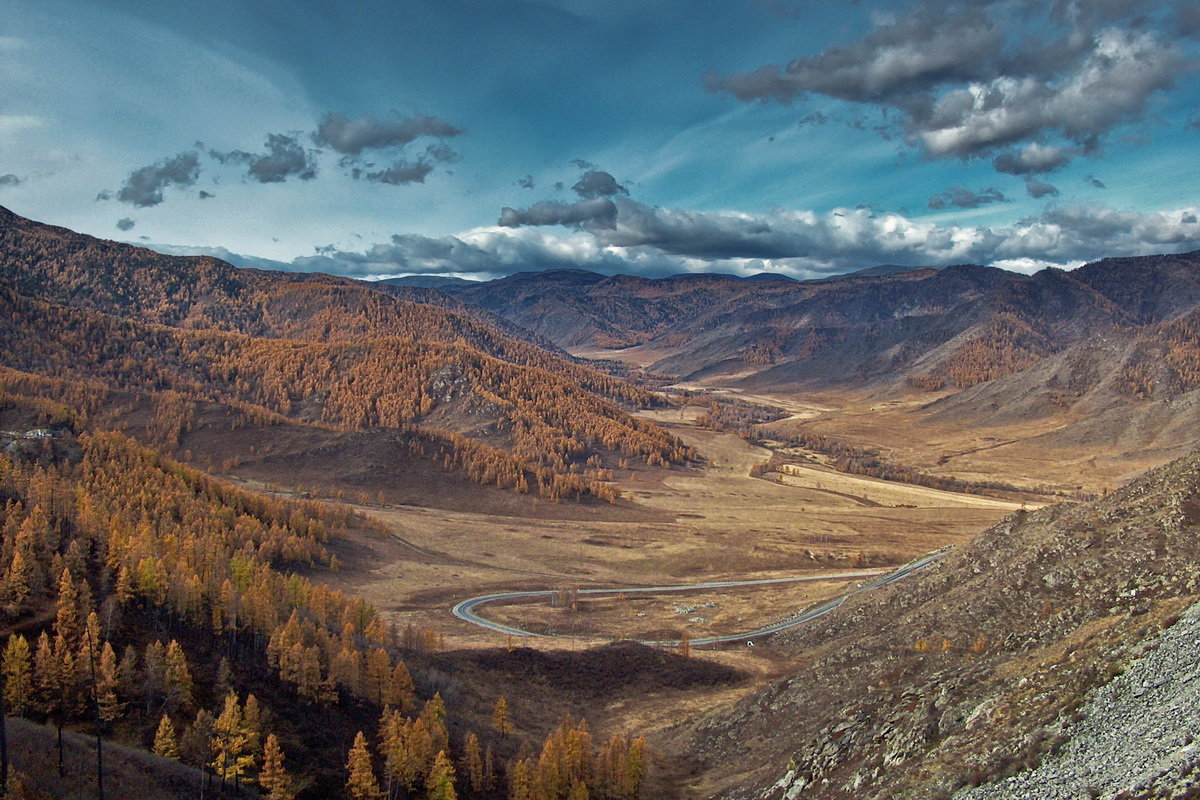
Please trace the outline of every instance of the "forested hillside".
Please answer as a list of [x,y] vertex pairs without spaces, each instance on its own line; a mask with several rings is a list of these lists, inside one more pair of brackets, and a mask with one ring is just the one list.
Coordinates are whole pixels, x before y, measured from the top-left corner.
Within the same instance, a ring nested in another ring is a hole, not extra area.
[[[0,576],[0,618],[8,633],[2,663],[7,711],[147,748],[199,769],[197,781],[219,786],[257,785],[265,798],[328,797],[346,791],[350,797],[502,797],[512,782],[514,797],[553,799],[584,785],[598,797],[636,798],[646,758],[640,741],[613,739],[593,748],[584,725],[569,721],[545,743],[540,758],[514,738],[502,707],[476,733],[438,694],[421,665],[439,643],[432,629],[394,629],[371,605],[328,588],[320,575],[339,566],[332,549],[349,528],[371,525],[352,513],[312,501],[283,501],[245,492],[162,456],[121,434],[89,430],[84,409],[8,392],[0,402],[2,427],[34,427],[27,438],[7,434],[7,452],[0,455]],[[48,786],[57,767],[49,752],[42,766]]]
[[[683,463],[695,455],[659,427],[632,418],[625,409],[659,402],[648,391],[512,336],[479,315],[401,299],[387,289],[333,277],[240,270],[215,259],[169,257],[44,226],[2,210],[0,222],[0,364],[18,372],[88,383],[96,392],[141,395],[165,424],[185,436],[195,402],[220,403],[249,416],[340,430],[391,429],[407,439],[412,454],[490,485],[554,498],[594,496],[613,501],[620,495],[605,471],[627,461],[658,466]],[[118,427],[136,423],[117,404],[101,401],[93,410]]]

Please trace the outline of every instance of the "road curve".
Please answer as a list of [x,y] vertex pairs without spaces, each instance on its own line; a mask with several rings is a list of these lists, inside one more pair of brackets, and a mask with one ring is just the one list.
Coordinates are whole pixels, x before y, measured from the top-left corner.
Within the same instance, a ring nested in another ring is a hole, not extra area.
[[[783,578],[737,581],[720,581],[683,585],[671,585],[627,588],[598,588],[577,590],[582,595],[653,594],[676,592],[689,592],[713,589],[864,577],[875,578],[844,594],[789,618],[748,632],[690,640],[690,646],[717,645],[751,640],[803,624],[828,613],[856,594],[896,582],[939,560],[950,548],[942,548],[912,561],[892,571],[870,570]],[[489,594],[466,599],[455,605],[452,610],[454,616],[493,631],[513,636],[543,638],[576,638],[565,634],[539,634],[486,619],[475,612],[481,606],[491,603],[553,596],[557,590],[532,590]],[[642,644],[662,646],[677,646],[680,642],[671,640],[642,640]]]

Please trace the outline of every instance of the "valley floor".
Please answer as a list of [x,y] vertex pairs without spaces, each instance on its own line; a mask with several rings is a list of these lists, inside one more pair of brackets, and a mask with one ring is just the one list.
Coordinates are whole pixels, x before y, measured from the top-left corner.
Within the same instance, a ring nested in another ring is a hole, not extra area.
[[[680,593],[582,598],[573,609],[541,601],[488,606],[487,617],[522,628],[570,635],[568,639],[518,639],[456,619],[449,611],[461,599],[501,591],[658,585],[830,574],[894,567],[933,550],[958,543],[1031,501],[955,493],[836,472],[817,463],[798,465],[786,475],[751,477],[751,468],[770,459],[772,452],[730,433],[700,428],[701,407],[645,413],[702,453],[704,464],[691,469],[619,471],[616,477],[626,494],[618,519],[543,519],[397,505],[361,504],[355,506],[386,527],[387,535],[360,535],[341,549],[342,570],[331,576],[335,585],[367,599],[399,626],[411,625],[441,632],[446,650],[525,646],[555,650],[582,649],[618,639],[695,639],[758,628],[845,592],[862,580],[837,579]],[[767,648],[740,645],[694,655],[741,671],[752,679],[724,688],[702,686],[609,704],[588,715],[600,733],[645,732],[678,723],[716,705],[731,702],[790,669],[794,659]]]

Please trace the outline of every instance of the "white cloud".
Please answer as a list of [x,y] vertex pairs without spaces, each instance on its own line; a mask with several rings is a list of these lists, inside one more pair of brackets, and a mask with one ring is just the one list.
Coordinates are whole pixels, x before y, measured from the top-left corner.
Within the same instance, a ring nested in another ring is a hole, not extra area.
[[[537,227],[508,228],[499,226],[473,229],[455,236],[435,237],[403,234],[361,250],[334,249],[273,266],[367,277],[420,274],[490,277],[514,272],[550,268],[581,268],[612,274],[662,275],[683,272],[730,272],[744,275],[773,270],[802,280],[887,263],[936,266],[973,262],[1027,273],[1049,266],[1069,269],[1106,256],[1139,255],[1200,249],[1200,205],[1155,212],[1137,212],[1096,205],[1053,205],[1038,216],[1004,227],[958,225],[911,219],[903,215],[844,208],[824,213],[787,209],[760,216],[734,212],[709,213],[652,208],[622,198],[617,228],[566,232]],[[218,254],[236,263],[267,267],[261,260],[247,260],[226,251]]]

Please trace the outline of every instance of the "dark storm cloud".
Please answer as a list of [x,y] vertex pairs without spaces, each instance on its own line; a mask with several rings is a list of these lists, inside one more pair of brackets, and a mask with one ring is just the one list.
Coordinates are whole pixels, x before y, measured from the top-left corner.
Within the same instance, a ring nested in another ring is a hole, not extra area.
[[13,186],[19,186],[23,181],[17,175],[10,173],[6,174],[0,176],[0,187]]
[[927,0],[885,22],[856,42],[796,59],[784,65],[770,64],[745,73],[705,78],[709,90],[728,93],[743,101],[795,102],[813,94],[893,110],[907,142],[933,157],[976,158],[1019,144],[1044,146],[1046,151],[1007,151],[995,156],[997,170],[1019,174],[1052,171],[1082,153],[1092,153],[1114,127],[1144,117],[1152,96],[1172,88],[1182,72],[1193,69],[1168,18],[1191,4],[1182,1],[1146,8],[1145,4],[1114,0],[1055,3],[1045,12],[1042,5],[1020,0],[956,3]]
[[116,196],[119,201],[141,207],[156,206],[163,201],[163,189],[169,185],[189,186],[195,183],[199,174],[199,158],[195,152],[186,152],[178,155],[135,170],[126,180]]
[[210,151],[210,155],[222,164],[235,163],[246,164],[247,176],[260,183],[281,183],[292,177],[296,177],[302,180],[311,180],[316,177],[317,167],[313,154],[302,147],[297,136],[284,134],[268,134],[265,143],[265,152],[254,153],[238,150],[227,152]]
[[330,112],[323,117],[313,138],[317,144],[329,147],[341,154],[357,156],[365,151],[401,147],[423,136],[443,138],[460,135],[462,130],[435,116],[405,117],[397,113],[393,119],[381,119],[367,115],[351,118],[339,113]]
[[791,61],[784,68],[769,64],[754,71],[728,77],[706,76],[708,89],[727,92],[742,100],[774,100],[786,102],[814,93],[856,102],[896,101],[902,97],[950,81],[958,82],[985,78],[995,69],[991,64],[1004,46],[1006,34],[975,3],[950,14],[932,4],[923,4],[898,21],[877,27],[870,35],[853,44]]
[[1056,197],[1060,194],[1058,188],[1050,184],[1033,177],[1029,177],[1026,181],[1026,190],[1029,196],[1035,199],[1040,199],[1044,197]]
[[132,218],[126,217],[117,221],[115,224],[118,229],[122,231],[129,231],[135,226],[135,222]]
[[997,202],[1007,202],[1007,198],[996,188],[990,187],[978,193],[961,186],[953,186],[931,197],[928,203],[930,209],[943,209],[953,207],[970,209]]
[[601,170],[589,169],[571,188],[583,198],[592,199],[603,197],[609,197],[619,194],[628,194],[627,188],[619,184],[611,174]]
[[504,227],[538,226],[559,225],[573,227],[602,228],[612,228],[615,224],[617,216],[617,208],[611,200],[601,197],[597,197],[572,203],[550,200],[538,202],[526,209],[521,210],[508,207],[502,209],[498,224]]
[[378,183],[393,185],[401,185],[413,183],[423,183],[425,179],[434,169],[433,165],[426,162],[416,162],[398,161],[386,169],[372,172],[368,172],[356,169],[352,171],[352,177]]

